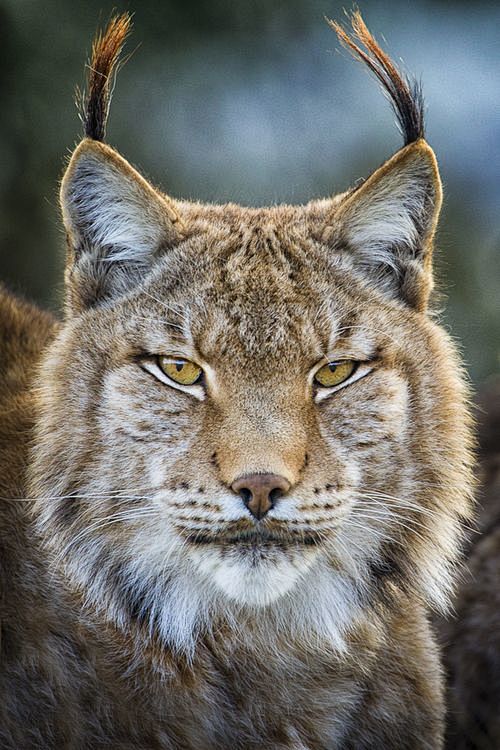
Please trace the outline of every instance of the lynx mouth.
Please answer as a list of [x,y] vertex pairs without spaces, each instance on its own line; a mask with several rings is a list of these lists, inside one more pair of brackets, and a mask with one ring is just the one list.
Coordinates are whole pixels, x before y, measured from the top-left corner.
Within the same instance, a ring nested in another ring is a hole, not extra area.
[[322,543],[324,536],[313,530],[296,531],[284,530],[276,530],[257,526],[247,529],[215,532],[198,530],[194,532],[184,530],[183,537],[190,543],[194,545],[213,545],[223,548],[239,548],[243,550],[254,551],[266,549],[285,549],[316,546]]

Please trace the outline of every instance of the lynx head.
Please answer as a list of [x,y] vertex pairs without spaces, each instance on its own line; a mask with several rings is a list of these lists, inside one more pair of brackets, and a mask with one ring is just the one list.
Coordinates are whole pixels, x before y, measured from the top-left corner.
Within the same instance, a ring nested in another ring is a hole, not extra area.
[[75,150],[61,185],[61,204],[68,240],[66,315],[59,336],[46,356],[40,380],[40,414],[30,482],[39,526],[56,564],[88,603],[121,628],[148,633],[170,647],[188,651],[214,623],[252,621],[268,636],[279,623],[297,638],[316,634],[341,649],[343,634],[363,609],[398,590],[440,605],[445,601],[460,521],[468,512],[470,457],[463,385],[452,344],[427,311],[432,282],[432,244],[441,201],[441,186],[434,153],[423,138],[421,95],[404,80],[367,30],[358,13],[351,20],[359,45],[333,23],[342,40],[373,69],[392,99],[405,137],[405,146],[356,189],[305,205],[264,208],[205,205],[174,200],[153,187],[103,140],[113,70],[129,26],[128,17],[118,17],[95,43],[84,116],[86,137]]

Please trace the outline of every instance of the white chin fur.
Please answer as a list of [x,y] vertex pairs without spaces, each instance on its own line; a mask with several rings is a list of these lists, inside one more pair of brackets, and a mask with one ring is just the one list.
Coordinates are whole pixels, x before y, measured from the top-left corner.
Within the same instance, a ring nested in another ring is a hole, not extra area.
[[223,557],[218,550],[205,549],[195,556],[195,563],[200,573],[214,583],[217,589],[232,601],[240,605],[263,607],[275,601],[291,590],[304,573],[308,570],[315,556],[314,552],[309,550],[289,556],[280,551],[262,553],[250,550],[246,553],[239,552],[235,555]]

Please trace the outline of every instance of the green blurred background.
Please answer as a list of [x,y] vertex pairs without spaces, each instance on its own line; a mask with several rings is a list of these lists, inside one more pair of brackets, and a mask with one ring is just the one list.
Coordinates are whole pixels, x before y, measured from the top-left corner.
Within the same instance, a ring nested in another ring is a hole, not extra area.
[[[61,298],[64,245],[57,200],[57,186],[67,156],[81,135],[73,99],[74,85],[83,83],[83,68],[96,27],[105,24],[114,8],[135,13],[135,30],[127,49],[136,51],[118,77],[107,140],[160,187],[179,197],[253,204],[300,202],[344,189],[376,167],[402,145],[389,106],[362,67],[347,58],[323,17],[344,18],[342,4],[331,0],[178,0],[122,2],[53,0],[0,0],[0,165],[1,224],[0,277],[12,289],[56,310]],[[500,326],[500,4],[414,0],[410,2],[359,2],[359,6],[372,32],[385,44],[393,57],[422,79],[427,103],[427,135],[438,156],[446,189],[437,257],[438,284],[448,299],[442,319],[463,348],[467,367],[477,383],[499,370]]]

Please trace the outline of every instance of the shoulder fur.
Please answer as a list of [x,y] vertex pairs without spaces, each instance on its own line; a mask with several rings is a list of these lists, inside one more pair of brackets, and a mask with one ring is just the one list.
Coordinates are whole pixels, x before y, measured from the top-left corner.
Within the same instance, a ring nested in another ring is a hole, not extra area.
[[57,322],[52,315],[31,304],[13,295],[0,285],[0,402],[5,402],[11,395],[21,392],[26,386],[29,376],[33,371],[33,365],[39,358],[44,347],[51,339],[56,332]]

